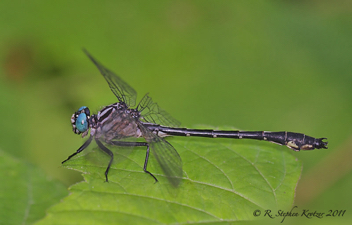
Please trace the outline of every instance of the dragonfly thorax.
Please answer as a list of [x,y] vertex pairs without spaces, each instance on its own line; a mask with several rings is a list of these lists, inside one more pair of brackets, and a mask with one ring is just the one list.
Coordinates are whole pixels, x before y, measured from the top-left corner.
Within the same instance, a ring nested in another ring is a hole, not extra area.
[[[123,102],[119,102],[107,106],[100,110],[95,117],[90,120],[92,131],[95,138],[101,139],[107,142],[115,140],[123,139],[129,137],[141,137],[142,134],[138,126],[139,123],[140,113],[137,109],[131,109]],[[94,115],[90,116],[93,117]]]

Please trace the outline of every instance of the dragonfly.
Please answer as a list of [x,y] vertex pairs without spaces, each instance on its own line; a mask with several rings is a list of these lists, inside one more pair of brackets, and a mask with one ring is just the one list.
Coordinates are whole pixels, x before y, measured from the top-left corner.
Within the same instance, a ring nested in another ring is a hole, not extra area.
[[[327,149],[327,138],[316,138],[300,133],[282,131],[278,132],[260,131],[222,130],[179,128],[180,123],[162,109],[146,94],[136,106],[136,102],[137,92],[117,75],[98,62],[85,48],[83,51],[96,66],[107,82],[111,90],[119,102],[114,103],[103,108],[95,114],[91,115],[88,107],[82,106],[72,115],[71,120],[72,127],[75,134],[79,134],[84,138],[90,130],[89,136],[82,146],[61,163],[63,164],[79,153],[86,149],[94,139],[98,148],[110,156],[110,160],[105,171],[105,181],[108,182],[108,174],[114,159],[114,155],[110,148],[113,147],[142,147],[146,148],[146,154],[144,162],[143,171],[151,176],[158,183],[158,179],[152,173],[147,170],[150,151],[156,159],[162,170],[171,184],[176,188],[180,183],[183,175],[182,162],[177,150],[164,138],[168,136],[191,136],[213,138],[251,139],[268,141],[277,144],[286,146],[295,151],[321,149]],[[131,141],[131,138],[137,139],[141,138],[145,140],[141,141]]]

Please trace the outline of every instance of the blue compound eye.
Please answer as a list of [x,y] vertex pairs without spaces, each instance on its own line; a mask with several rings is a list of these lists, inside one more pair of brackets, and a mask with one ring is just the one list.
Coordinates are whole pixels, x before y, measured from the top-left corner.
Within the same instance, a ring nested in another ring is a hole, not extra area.
[[73,128],[73,132],[77,134],[79,134],[83,133],[84,137],[86,135],[86,131],[89,129],[90,123],[90,111],[88,107],[84,106],[82,106],[72,115],[71,119],[71,123]]
[[76,125],[77,130],[81,132],[81,133],[85,132],[88,128],[88,126],[87,115],[85,113],[81,113],[77,118],[76,121],[75,125]]
[[84,113],[88,116],[90,116],[90,111],[88,107],[84,106],[83,106],[79,108],[77,112],[82,112],[80,111],[84,110]]
[[83,106],[79,108],[78,111],[81,111],[85,109],[89,109],[85,106]]

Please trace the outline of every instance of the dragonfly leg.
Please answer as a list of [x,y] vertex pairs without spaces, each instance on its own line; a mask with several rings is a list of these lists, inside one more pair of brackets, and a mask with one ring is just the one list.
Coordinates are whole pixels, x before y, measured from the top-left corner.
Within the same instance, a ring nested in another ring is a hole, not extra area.
[[149,144],[145,142],[128,142],[116,141],[112,141],[109,143],[118,146],[132,147],[139,146],[147,146],[147,148],[145,160],[143,169],[145,173],[149,174],[150,175],[154,178],[155,182],[158,182],[157,178],[150,172],[147,170],[147,166],[149,157],[150,147],[149,149]]
[[62,164],[69,160],[70,159],[74,156],[82,151],[87,147],[88,147],[92,140],[92,136],[90,136],[88,140],[74,153],[67,158],[67,159],[62,162]]
[[143,168],[144,172],[148,173],[150,175],[155,179],[155,183],[158,182],[157,178],[151,173],[148,171],[147,172],[147,167],[149,156],[149,150],[150,148],[148,142],[147,144],[147,148],[145,160],[144,166]]
[[102,150],[110,156],[111,158],[107,168],[105,172],[106,182],[108,182],[108,173],[110,168],[113,161],[113,157],[114,157],[113,153],[98,140],[96,140],[96,142],[100,149]]

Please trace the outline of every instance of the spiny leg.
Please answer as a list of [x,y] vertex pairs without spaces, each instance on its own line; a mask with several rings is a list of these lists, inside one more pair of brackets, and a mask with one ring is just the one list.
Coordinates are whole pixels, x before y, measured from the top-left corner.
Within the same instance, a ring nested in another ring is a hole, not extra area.
[[67,158],[67,159],[62,162],[62,164],[69,160],[70,159],[74,156],[82,151],[87,147],[88,147],[92,140],[92,136],[90,136],[88,140],[74,153]]
[[155,179],[155,183],[158,182],[157,178],[151,173],[148,171],[147,172],[147,167],[149,156],[149,150],[150,148],[148,143],[145,144],[147,144],[147,148],[145,160],[144,166],[143,168],[144,172],[148,173],[150,175]]
[[144,172],[145,172],[150,175],[155,179],[155,182],[158,182],[157,178],[150,172],[147,170],[147,166],[149,157],[149,144],[145,142],[128,142],[112,141],[111,144],[118,146],[132,147],[139,146],[147,146],[146,156],[144,166],[143,168]]
[[100,149],[104,151],[106,153],[111,157],[110,161],[105,172],[106,182],[108,182],[108,173],[110,168],[113,161],[113,157],[114,157],[113,153],[98,140],[96,138],[96,142]]

